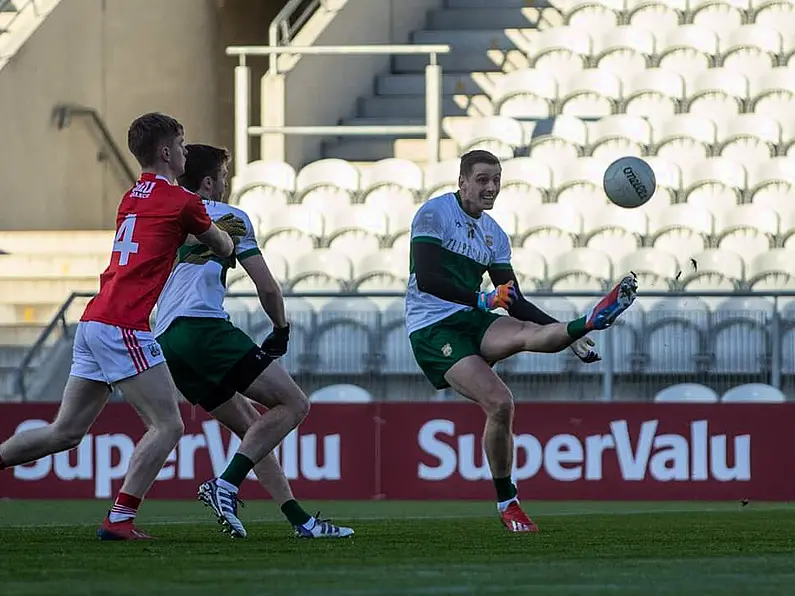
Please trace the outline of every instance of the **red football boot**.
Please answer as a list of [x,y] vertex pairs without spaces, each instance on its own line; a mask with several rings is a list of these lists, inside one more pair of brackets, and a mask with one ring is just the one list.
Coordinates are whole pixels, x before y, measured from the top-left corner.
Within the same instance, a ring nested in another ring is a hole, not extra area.
[[154,538],[136,528],[134,523],[134,519],[130,519],[112,524],[106,516],[101,527],[97,531],[100,540],[153,540]]
[[517,501],[513,501],[504,511],[500,512],[501,523],[511,532],[517,533],[538,532],[539,528],[535,524],[522,509]]

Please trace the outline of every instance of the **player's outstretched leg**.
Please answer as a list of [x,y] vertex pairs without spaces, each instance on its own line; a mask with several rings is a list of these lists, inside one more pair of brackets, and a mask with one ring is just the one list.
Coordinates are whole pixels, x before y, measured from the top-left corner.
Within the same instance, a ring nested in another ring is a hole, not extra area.
[[514,449],[512,428],[514,408],[513,397],[509,389],[480,355],[470,355],[456,362],[446,373],[444,377],[451,387],[469,399],[481,405],[486,415],[486,422],[483,435],[483,443],[496,491],[497,507],[503,525],[511,532],[537,532],[538,528],[522,509],[519,503],[517,489],[511,479]]
[[254,466],[276,447],[305,417],[309,409],[309,400],[279,362],[272,362],[242,393],[247,397],[268,407],[268,411],[258,416],[245,433],[238,451],[222,474],[217,478],[206,481],[199,488],[198,498],[211,508],[234,537],[246,537],[247,533],[237,514],[238,490],[243,481]]
[[612,325],[618,317],[629,308],[636,298],[637,288],[636,275],[633,273],[626,276],[613,287],[611,291],[598,302],[586,315],[585,326],[587,330],[603,330]]
[[[252,468],[260,483],[279,505],[282,512],[295,531],[297,536],[303,538],[343,538],[354,534],[354,529],[337,525],[328,520],[321,520],[318,512],[314,517],[304,510],[293,494],[289,483],[274,453],[271,452]],[[259,417],[259,413],[250,401],[238,393],[232,398],[218,407],[212,410],[212,416],[238,436],[242,438]]]
[[143,372],[118,383],[126,399],[137,411],[148,429],[134,449],[125,479],[112,507],[97,534],[101,540],[143,540],[153,538],[135,527],[135,519],[139,506],[171,452],[176,446],[185,429],[177,404],[177,392],[165,363],[160,363]]

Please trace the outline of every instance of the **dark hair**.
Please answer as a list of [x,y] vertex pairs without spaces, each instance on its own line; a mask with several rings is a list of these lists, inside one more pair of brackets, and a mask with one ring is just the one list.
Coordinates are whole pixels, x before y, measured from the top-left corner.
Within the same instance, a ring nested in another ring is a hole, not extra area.
[[193,192],[198,191],[204,178],[208,176],[215,179],[219,174],[224,164],[228,163],[230,159],[230,152],[226,149],[203,144],[191,144],[186,146],[187,154],[184,174],[177,179],[180,185]]
[[500,166],[500,160],[493,154],[484,150],[471,150],[460,157],[460,176],[466,178],[470,177],[476,164],[481,163]]
[[153,166],[157,160],[159,150],[164,145],[170,145],[176,137],[184,133],[183,127],[175,118],[159,113],[147,113],[134,120],[128,130],[128,147],[143,169]]

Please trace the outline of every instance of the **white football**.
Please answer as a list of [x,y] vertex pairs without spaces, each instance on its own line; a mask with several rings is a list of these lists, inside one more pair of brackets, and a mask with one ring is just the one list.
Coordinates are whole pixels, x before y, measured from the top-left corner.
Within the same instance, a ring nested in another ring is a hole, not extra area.
[[604,191],[611,202],[623,208],[636,208],[646,203],[653,195],[656,189],[656,178],[652,168],[647,162],[640,158],[632,156],[626,156],[619,159],[610,164],[604,175],[603,182]]

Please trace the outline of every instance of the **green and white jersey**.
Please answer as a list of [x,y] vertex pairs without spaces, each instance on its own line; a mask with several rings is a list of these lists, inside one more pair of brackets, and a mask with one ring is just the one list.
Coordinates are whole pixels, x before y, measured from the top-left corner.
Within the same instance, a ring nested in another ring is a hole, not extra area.
[[247,214],[238,208],[219,202],[203,200],[209,217],[214,221],[227,214],[231,213],[245,221],[247,231],[236,246],[234,257],[220,257],[213,255],[205,264],[190,264],[182,261],[192,252],[207,249],[202,245],[183,245],[178,252],[177,263],[165,285],[157,303],[155,331],[156,337],[165,332],[173,320],[179,317],[229,318],[223,307],[226,290],[226,275],[229,268],[235,266],[237,260],[242,260],[250,256],[261,253],[257,243],[253,227]]
[[[463,211],[458,193],[448,193],[428,200],[416,213],[411,226],[411,242],[429,242],[441,245],[443,250],[442,274],[447,282],[473,292],[480,291],[483,275],[489,268],[510,267],[511,254],[510,239],[494,219],[485,212],[477,219]],[[406,325],[409,334],[435,323],[461,310],[471,310],[472,307],[446,301],[418,289],[415,272],[413,249],[410,254],[410,274],[405,301]]]

